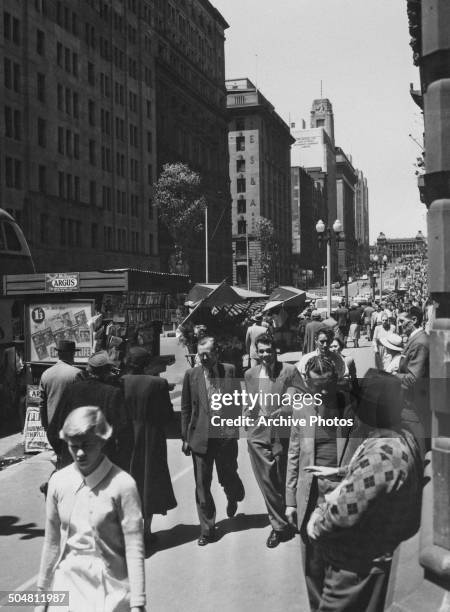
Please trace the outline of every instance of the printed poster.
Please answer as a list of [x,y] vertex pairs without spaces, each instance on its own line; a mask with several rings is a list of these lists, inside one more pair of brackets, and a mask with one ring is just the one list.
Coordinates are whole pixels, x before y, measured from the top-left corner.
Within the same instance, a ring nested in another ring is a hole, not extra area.
[[26,412],[24,428],[24,437],[25,453],[44,451],[42,450],[52,449],[47,439],[46,433],[41,423],[39,407],[38,408],[39,393],[39,389],[38,385],[27,385],[26,406]]
[[92,315],[93,306],[92,301],[78,302],[40,303],[28,305],[27,318],[29,333],[27,340],[28,357],[31,362],[53,362],[57,360],[56,344],[61,340],[74,341],[79,350],[75,354],[75,363],[85,363],[92,352],[92,330],[87,323]]

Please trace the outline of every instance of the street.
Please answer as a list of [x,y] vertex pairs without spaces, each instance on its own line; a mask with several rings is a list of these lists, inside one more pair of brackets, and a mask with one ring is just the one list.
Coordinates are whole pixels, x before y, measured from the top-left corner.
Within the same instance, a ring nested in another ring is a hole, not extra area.
[[[281,609],[300,612],[308,609],[301,567],[298,537],[273,549],[268,549],[265,543],[270,530],[264,504],[251,469],[245,438],[239,441],[239,471],[246,490],[246,498],[239,505],[237,515],[232,519],[226,518],[226,498],[215,477],[212,489],[217,508],[217,523],[223,535],[217,543],[201,548],[197,545],[199,530],[194,495],[194,479],[191,459],[181,454],[181,444],[179,438],[170,438],[168,442],[168,460],[178,506],[166,516],[155,516],[152,527],[159,540],[146,561],[147,610],[158,612],[172,611],[205,612],[214,609],[218,612],[257,610],[263,612]],[[0,472],[0,484],[2,491],[0,503],[0,554],[2,561],[1,591],[31,589],[35,588],[44,531],[45,510],[43,497],[38,487],[50,474],[52,467],[43,453],[21,463],[6,468]],[[179,346],[175,338],[162,338],[161,354],[176,354],[176,363],[167,370],[166,377],[177,384],[172,394],[175,411],[179,411],[181,380],[187,365],[184,348]],[[363,376],[366,370],[373,365],[373,351],[366,341],[360,349],[347,349],[346,353],[354,356],[359,376]],[[191,588],[193,575],[203,576],[196,589]],[[289,361],[297,359],[299,354],[287,354]],[[17,609],[0,605],[2,609]]]

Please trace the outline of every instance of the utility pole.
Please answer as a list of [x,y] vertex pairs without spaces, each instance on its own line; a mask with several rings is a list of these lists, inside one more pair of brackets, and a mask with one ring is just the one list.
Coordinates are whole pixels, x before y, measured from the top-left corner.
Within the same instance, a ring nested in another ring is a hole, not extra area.
[[208,247],[209,249],[208,240],[208,208],[209,207],[205,206],[205,283],[208,284],[209,282],[209,258]]

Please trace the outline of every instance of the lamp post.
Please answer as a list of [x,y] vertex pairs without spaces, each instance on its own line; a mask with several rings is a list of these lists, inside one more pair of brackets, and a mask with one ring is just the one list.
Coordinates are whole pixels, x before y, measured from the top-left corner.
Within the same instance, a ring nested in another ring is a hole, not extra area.
[[323,285],[325,288],[326,284],[326,273],[327,267],[326,265],[322,265],[321,267],[323,274]]
[[342,230],[342,223],[337,218],[333,224],[332,228],[325,226],[325,223],[321,220],[318,221],[316,225],[316,231],[318,235],[319,244],[325,241],[327,246],[327,264],[326,268],[327,274],[327,306],[328,316],[331,316],[331,303],[332,305],[331,296],[331,245],[333,234],[336,236],[337,241],[339,241]]
[[380,275],[380,301],[382,300],[383,284],[383,271],[386,270],[388,258],[386,254],[382,255],[375,254],[371,256],[371,266],[370,271],[372,275],[373,281],[373,297],[375,300],[376,294],[376,272],[379,271]]
[[209,282],[209,265],[208,244],[208,208],[206,204],[205,209],[205,283],[208,284]]

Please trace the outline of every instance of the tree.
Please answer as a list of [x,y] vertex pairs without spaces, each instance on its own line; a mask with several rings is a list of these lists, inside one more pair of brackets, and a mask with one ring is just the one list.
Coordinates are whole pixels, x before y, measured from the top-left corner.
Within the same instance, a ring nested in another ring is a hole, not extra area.
[[260,272],[260,279],[262,283],[264,292],[268,293],[274,284],[275,274],[279,249],[278,241],[276,239],[273,224],[270,220],[264,217],[260,217],[256,223],[256,236],[260,243],[260,252],[259,256]]
[[179,162],[163,165],[163,170],[153,189],[154,201],[159,210],[159,214],[173,241],[174,249],[175,269],[188,263],[189,249],[198,242],[197,234],[203,230],[203,212],[206,206],[206,201],[201,191],[201,178],[199,174],[189,168],[187,164]]

